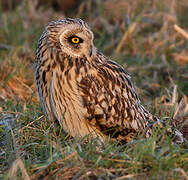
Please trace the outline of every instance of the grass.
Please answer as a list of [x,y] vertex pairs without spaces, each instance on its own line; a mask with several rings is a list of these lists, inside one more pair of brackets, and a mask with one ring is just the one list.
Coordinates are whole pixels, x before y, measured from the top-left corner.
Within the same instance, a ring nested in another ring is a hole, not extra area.
[[[54,129],[54,124],[45,117],[38,100],[34,80],[34,53],[36,44],[46,24],[50,21],[63,16],[60,11],[40,6],[37,10],[31,1],[20,3],[8,12],[0,8],[0,21],[2,25],[0,29],[0,132],[0,179],[116,179],[188,179],[188,146],[187,142],[188,134],[188,110],[187,101],[188,90],[187,39],[173,29],[173,25],[177,24],[185,30],[188,29],[187,9],[188,5],[186,0],[179,1],[161,0],[145,3],[145,0],[125,1],[121,0],[117,1],[110,0],[106,1],[83,1],[75,10],[66,12],[68,17],[81,17],[89,23],[95,34],[95,44],[103,53],[124,66],[131,75],[139,96],[144,106],[154,114],[162,118],[167,117],[174,122],[184,135],[185,143],[176,145],[169,136],[165,133],[165,129],[155,129],[152,135],[148,140],[140,138],[125,145],[120,145],[110,140],[106,145],[98,146],[97,140],[85,141],[86,137],[82,139],[74,139],[63,133],[60,127]],[[136,22],[135,26],[128,34],[128,30]]]

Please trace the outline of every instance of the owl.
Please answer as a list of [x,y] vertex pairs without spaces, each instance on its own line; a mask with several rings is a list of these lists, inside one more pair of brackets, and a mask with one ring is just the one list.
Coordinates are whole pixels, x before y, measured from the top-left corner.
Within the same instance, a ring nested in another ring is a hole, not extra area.
[[[126,142],[130,141],[135,135],[141,132],[146,137],[150,136],[152,125],[161,121],[154,116],[142,106],[134,87],[131,81],[130,76],[123,67],[106,57],[94,46],[94,36],[89,26],[82,19],[75,19],[67,18],[62,20],[53,21],[48,24],[38,42],[36,53],[35,76],[37,89],[42,107],[50,120],[57,121],[62,126],[63,130],[73,137],[80,137],[88,136],[94,138],[99,138],[102,142],[106,142],[109,136],[115,140]],[[178,136],[182,139],[181,132]]]

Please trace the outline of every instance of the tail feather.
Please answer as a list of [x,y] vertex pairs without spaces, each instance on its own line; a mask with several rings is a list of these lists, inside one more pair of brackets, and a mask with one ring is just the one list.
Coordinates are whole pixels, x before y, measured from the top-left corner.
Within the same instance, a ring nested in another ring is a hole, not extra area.
[[183,143],[184,141],[183,134],[178,130],[174,124],[170,124],[165,121],[166,120],[161,120],[159,119],[155,116],[153,116],[153,122],[149,124],[148,125],[148,130],[147,128],[145,136],[148,137],[151,135],[152,129],[154,129],[156,126],[162,128],[166,128],[168,133],[170,133],[172,135],[173,139],[174,142],[179,143]]

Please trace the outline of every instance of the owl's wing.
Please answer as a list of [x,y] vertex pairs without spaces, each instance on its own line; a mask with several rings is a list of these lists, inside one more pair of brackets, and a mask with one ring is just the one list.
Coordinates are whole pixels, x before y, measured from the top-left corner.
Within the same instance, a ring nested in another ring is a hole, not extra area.
[[78,85],[80,94],[83,100],[83,105],[87,110],[87,119],[91,124],[95,125],[103,131],[107,131],[116,133],[110,129],[114,128],[120,132],[122,136],[129,132],[134,132],[141,128],[144,129],[147,125],[149,121],[153,119],[153,116],[149,112],[145,110],[143,106],[141,105],[135,90],[130,80],[129,74],[119,65],[112,61],[106,59],[106,60],[102,62],[98,61],[97,64],[94,64],[92,69],[88,72],[86,76],[82,78],[82,79]]

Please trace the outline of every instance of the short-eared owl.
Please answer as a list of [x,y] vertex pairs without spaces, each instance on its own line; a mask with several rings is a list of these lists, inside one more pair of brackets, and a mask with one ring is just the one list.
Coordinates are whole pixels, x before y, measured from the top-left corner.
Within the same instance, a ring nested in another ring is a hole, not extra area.
[[46,113],[50,119],[58,120],[65,131],[74,137],[82,137],[89,134],[93,137],[99,137],[104,143],[108,136],[121,141],[129,141],[133,135],[140,131],[145,132],[146,137],[150,134],[151,122],[158,122],[159,120],[145,109],[141,104],[136,92],[131,82],[129,74],[118,64],[112,61],[99,52],[93,43],[94,36],[88,25],[80,19],[72,19],[68,18],[66,19],[50,22],[43,33],[38,43],[36,54],[36,83],[41,103]]

